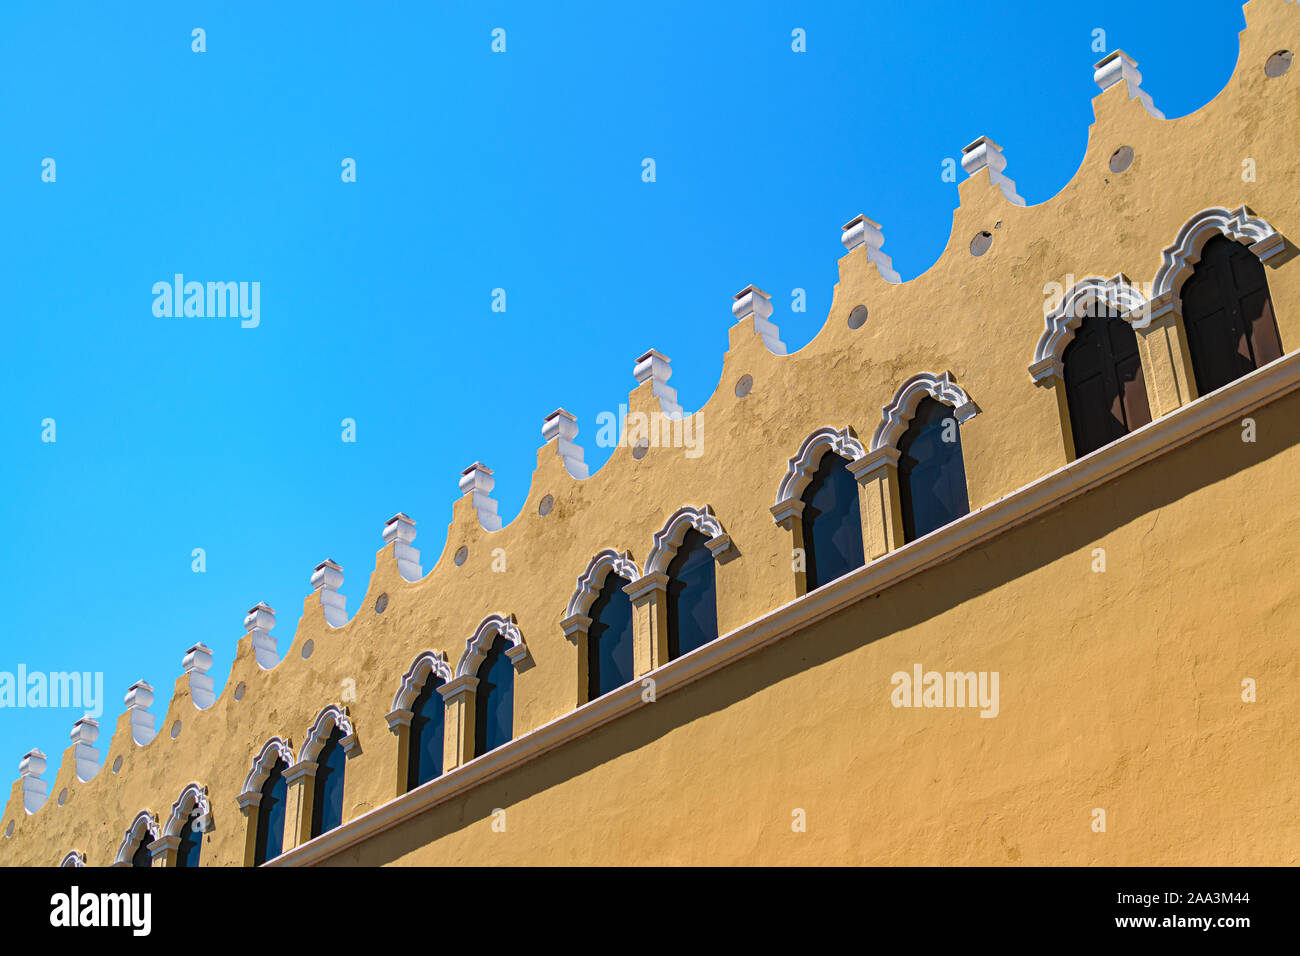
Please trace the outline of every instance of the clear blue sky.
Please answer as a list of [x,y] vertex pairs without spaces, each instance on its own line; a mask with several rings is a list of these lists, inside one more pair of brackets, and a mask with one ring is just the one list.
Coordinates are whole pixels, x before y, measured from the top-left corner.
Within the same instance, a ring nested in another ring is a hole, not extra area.
[[[198,640],[213,648],[218,688],[225,682],[246,609],[263,599],[280,611],[276,634],[287,647],[315,564],[329,556],[344,565],[350,613],[357,611],[386,519],[399,509],[417,518],[426,572],[441,549],[460,470],[478,458],[493,466],[505,521],[522,507],[545,414],[562,405],[578,416],[593,469],[610,453],[595,446],[596,416],[626,400],[634,358],[651,346],[671,356],[682,406],[700,408],[718,382],[734,293],[752,282],[773,293],[774,318],[791,350],[805,344],[823,323],[837,276],[840,225],[861,211],[881,222],[895,266],[906,280],[928,269],[945,244],[958,194],[940,164],[982,133],[1004,146],[1010,175],[1030,204],[1049,200],[1076,172],[1092,117],[1093,30],[1140,61],[1144,88],[1170,118],[1193,112],[1218,94],[1233,70],[1244,17],[1236,1],[912,3],[256,3],[6,4],[0,15],[0,253],[5,284],[3,373],[0,377],[0,671],[102,671],[105,676],[102,752],[133,680],[151,681],[160,723],[186,648]],[[235,319],[155,318],[151,287],[179,271],[194,280],[260,281],[260,326],[244,330]],[[78,711],[0,709],[0,764],[14,780],[20,755],[38,745],[56,769]],[[790,313],[790,289],[807,289],[807,313]],[[356,419],[357,442],[341,442],[341,419]],[[341,182],[343,158],[357,160],[357,183]],[[506,29],[506,53],[490,51],[492,29]],[[807,53],[791,52],[792,29],[806,30]],[[193,548],[206,549],[207,573],[191,571]],[[656,159],[657,182],[642,182],[642,158]],[[191,52],[193,27],[206,30],[206,53]],[[492,289],[505,288],[507,312],[492,312]],[[56,443],[41,442],[44,418],[56,420]],[[56,160],[56,182],[41,182],[44,158]]]

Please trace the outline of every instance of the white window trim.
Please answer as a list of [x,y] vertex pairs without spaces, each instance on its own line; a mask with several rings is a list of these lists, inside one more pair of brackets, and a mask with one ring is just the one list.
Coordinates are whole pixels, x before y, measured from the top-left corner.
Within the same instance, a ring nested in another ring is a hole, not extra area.
[[870,449],[873,453],[885,447],[895,448],[907,429],[921,401],[928,396],[952,407],[957,424],[963,424],[979,412],[979,408],[953,378],[951,372],[940,373],[922,372],[911,377],[899,387],[893,398],[882,410],[881,420],[872,437]]
[[513,615],[492,614],[485,618],[468,640],[455,670],[455,678],[476,677],[478,670],[497,636],[502,636],[511,646],[506,653],[511,663],[518,667],[529,657],[529,652]]
[[159,839],[159,825],[156,817],[151,811],[142,810],[134,818],[124,833],[124,837],[115,856],[113,866],[131,866],[131,860],[141,841],[148,835],[150,845]]
[[646,561],[642,579],[655,574],[666,574],[668,566],[676,555],[688,531],[694,529],[708,538],[707,545],[712,555],[716,558],[725,553],[732,547],[730,538],[710,507],[706,505],[700,508],[688,506],[681,508],[670,517],[661,530],[654,535],[652,547]]
[[403,676],[398,690],[395,695],[390,713],[386,717],[390,730],[396,731],[399,726],[409,726],[413,716],[412,709],[413,703],[431,679],[439,679],[445,684],[453,680],[453,674],[447,659],[446,653],[442,651],[426,650],[417,656]]
[[828,426],[816,430],[805,438],[795,455],[789,459],[786,472],[778,488],[775,503],[771,509],[774,519],[779,522],[794,511],[793,504],[801,500],[825,454],[833,453],[851,462],[862,460],[868,454],[850,425],[840,429]]

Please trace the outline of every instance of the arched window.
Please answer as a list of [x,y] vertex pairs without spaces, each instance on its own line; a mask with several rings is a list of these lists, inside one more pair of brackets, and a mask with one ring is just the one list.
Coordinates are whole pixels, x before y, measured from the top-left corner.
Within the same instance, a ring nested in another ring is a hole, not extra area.
[[150,845],[152,838],[147,832],[141,839],[131,857],[131,867],[152,867],[152,854],[150,849]]
[[1094,306],[1100,313],[1084,318],[1062,355],[1063,373],[1076,456],[1080,457],[1106,445],[1150,421],[1151,416],[1135,331],[1106,303],[1094,299]]
[[195,830],[195,824],[199,817],[198,811],[194,811],[187,818],[179,834],[179,845],[177,849],[176,862],[176,867],[198,867],[199,863],[202,841],[202,833]]
[[693,528],[687,531],[673,559],[668,566],[667,606],[668,654],[670,661],[715,639],[718,635],[714,556],[707,544],[709,539]]
[[1182,313],[1198,393],[1203,395],[1223,386],[1281,356],[1282,350],[1264,267],[1258,256],[1245,246],[1223,235],[1216,235],[1204,244],[1198,262],[1181,289]]
[[593,700],[629,682],[633,677],[633,614],[631,600],[623,589],[629,582],[613,572],[606,574],[604,583],[590,610],[591,624],[588,630],[588,700]]
[[912,541],[968,513],[969,506],[958,424],[951,407],[928,396],[920,401],[909,425],[898,444],[899,453],[898,472],[902,517],[905,541]]
[[412,715],[410,724],[407,778],[407,790],[412,789],[439,776],[443,769],[443,753],[445,704],[437,689],[444,682],[431,671],[421,690],[411,706]]
[[514,667],[506,652],[508,643],[499,633],[494,639],[477,672],[478,683],[475,692],[475,756],[480,756],[511,740],[513,733],[513,701]]
[[311,834],[313,838],[329,831],[341,824],[345,770],[347,756],[342,744],[345,734],[341,728],[335,725],[316,759],[317,766],[313,791]]
[[802,528],[806,562],[807,589],[811,591],[865,564],[857,480],[848,469],[848,462],[838,454],[825,452],[803,496]]
[[261,865],[279,856],[283,849],[287,788],[284,776],[287,766],[284,760],[276,759],[262,787],[258,807],[254,865]]

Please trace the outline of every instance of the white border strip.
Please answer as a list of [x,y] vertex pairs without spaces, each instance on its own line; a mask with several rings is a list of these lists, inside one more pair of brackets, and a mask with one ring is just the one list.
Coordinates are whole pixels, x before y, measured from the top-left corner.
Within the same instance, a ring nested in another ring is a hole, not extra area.
[[478,758],[281,855],[266,866],[314,865],[642,706],[642,679],[654,678],[656,698],[668,694],[870,596],[972,548],[1235,419],[1243,411],[1265,405],[1300,388],[1300,351],[1293,352],[1148,424],[1114,442],[844,576],[782,606],[701,647]]

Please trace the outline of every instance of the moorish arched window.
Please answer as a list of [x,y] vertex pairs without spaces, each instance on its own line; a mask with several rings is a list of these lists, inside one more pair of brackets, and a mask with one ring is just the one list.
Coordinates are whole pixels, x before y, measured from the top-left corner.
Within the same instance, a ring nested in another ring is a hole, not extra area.
[[969,513],[969,506],[959,427],[952,407],[929,396],[920,399],[912,419],[897,446],[899,452],[898,471],[904,540],[912,541]]
[[202,843],[202,832],[196,828],[196,822],[199,818],[199,813],[193,810],[186,819],[180,831],[176,862],[176,867],[198,867],[199,863]]
[[1131,325],[1120,318],[1117,310],[1109,303],[1094,298],[1092,314],[1081,322],[1062,354],[1062,377],[1066,391],[1075,455],[1081,457],[1152,421],[1136,334]]
[[152,845],[159,839],[160,831],[156,818],[150,811],[141,811],[133,819],[126,831],[115,856],[113,865],[120,867],[151,867],[153,863],[153,852]]
[[478,681],[475,691],[475,756],[480,756],[510,741],[513,735],[514,666],[507,653],[509,644],[499,633],[493,640],[476,673]]
[[346,733],[335,723],[316,758],[316,768],[313,792],[312,817],[310,836],[314,838],[335,828],[342,823],[343,798],[347,755],[343,743]]
[[1282,349],[1263,263],[1252,250],[1225,235],[1219,234],[1205,242],[1198,261],[1181,289],[1182,313],[1198,393],[1204,395],[1229,383],[1282,355]]
[[211,810],[206,791],[199,783],[191,783],[184,788],[172,808],[161,835],[154,847],[155,854],[161,854],[164,865],[180,867],[199,867],[203,834],[210,829]]
[[445,720],[445,707],[443,699],[436,689],[444,683],[432,672],[412,704],[407,775],[407,788],[412,789],[439,776],[443,769],[443,751]]
[[277,857],[283,852],[287,795],[287,784],[283,776],[289,767],[284,759],[277,757],[272,764],[261,790],[257,806],[257,824],[253,865],[259,866]]
[[667,600],[668,658],[672,660],[716,639],[718,635],[715,568],[713,555],[708,546],[708,538],[693,527],[686,532],[674,558],[668,565]]
[[849,469],[849,461],[832,452],[826,452],[822,457],[802,498],[804,505],[801,518],[806,562],[807,587],[809,591],[838,578],[864,564],[864,554],[858,482]]
[[591,622],[587,632],[588,650],[588,700],[593,700],[631,681],[634,676],[633,614],[631,599],[623,589],[631,582],[612,571],[607,576],[590,609]]

